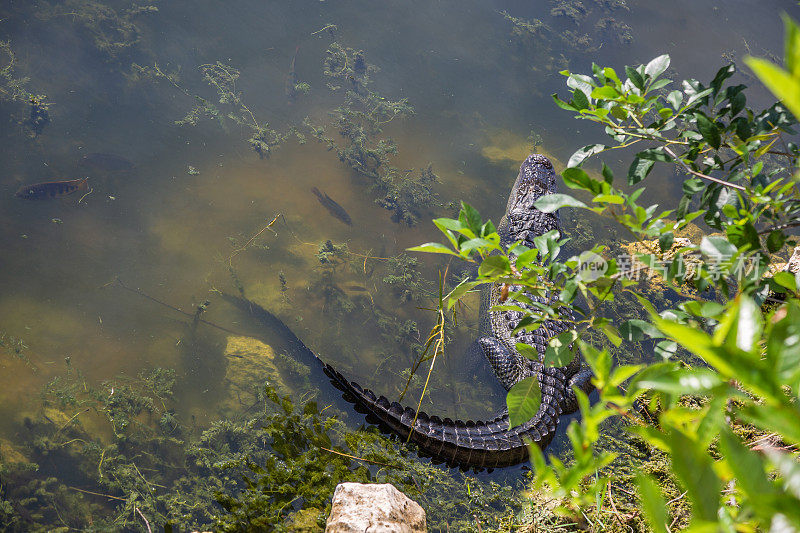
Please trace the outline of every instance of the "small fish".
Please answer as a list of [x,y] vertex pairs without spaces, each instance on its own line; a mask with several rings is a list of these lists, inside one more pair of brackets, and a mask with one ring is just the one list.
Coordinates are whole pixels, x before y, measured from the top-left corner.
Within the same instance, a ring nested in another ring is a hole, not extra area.
[[363,286],[355,284],[345,285],[345,289],[354,292],[368,292],[367,288]]
[[106,172],[123,172],[132,170],[135,166],[132,162],[118,155],[109,153],[89,153],[80,158],[79,164],[84,167],[89,167],[97,171]]
[[326,194],[321,192],[314,186],[311,190],[318,198],[319,202],[328,210],[331,215],[348,225],[352,225],[352,221],[350,216],[343,207],[332,199]]
[[20,198],[33,199],[39,199],[58,198],[66,196],[79,191],[83,191],[88,189],[88,178],[47,182],[20,186],[15,195]]

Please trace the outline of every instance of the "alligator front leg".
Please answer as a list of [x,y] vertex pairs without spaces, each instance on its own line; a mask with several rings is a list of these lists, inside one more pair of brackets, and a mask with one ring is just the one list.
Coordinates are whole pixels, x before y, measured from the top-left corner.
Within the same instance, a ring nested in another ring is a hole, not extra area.
[[562,409],[562,414],[569,414],[577,411],[579,406],[577,400],[573,387],[581,390],[589,395],[595,388],[591,383],[591,379],[593,375],[590,370],[586,369],[580,371],[571,377],[567,385],[566,395],[563,400]]
[[489,363],[502,386],[508,391],[515,384],[525,377],[530,374],[525,363],[527,360],[520,355],[509,350],[507,346],[495,338],[487,336],[478,339],[478,343],[484,356]]

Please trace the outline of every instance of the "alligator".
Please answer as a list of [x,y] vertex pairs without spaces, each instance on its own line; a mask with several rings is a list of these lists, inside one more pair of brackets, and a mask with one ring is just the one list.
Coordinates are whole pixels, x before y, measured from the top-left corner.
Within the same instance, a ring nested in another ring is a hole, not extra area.
[[[522,425],[511,428],[507,410],[488,421],[464,421],[428,415],[392,401],[352,382],[306,347],[278,318],[247,299],[225,295],[228,300],[251,313],[268,325],[280,329],[300,351],[300,355],[306,360],[312,356],[320,364],[333,385],[342,391],[345,400],[355,405],[356,410],[367,415],[367,421],[416,444],[420,455],[431,457],[434,462],[443,462],[452,467],[486,469],[516,465],[528,459],[530,442],[544,449],[553,439],[560,415],[573,412],[578,408],[573,386],[589,393],[591,373],[582,369],[581,357],[575,357],[566,367],[545,367],[542,363],[548,339],[566,329],[566,321],[548,320],[533,332],[523,331],[512,334],[522,317],[521,311],[490,311],[491,307],[500,302],[503,297],[501,288],[497,283],[482,295],[480,315],[483,335],[476,341],[501,384],[507,390],[525,377],[536,376],[542,393],[540,406],[535,416]],[[505,213],[497,229],[504,247],[520,240],[527,247],[535,247],[534,238],[551,230],[561,230],[558,213],[543,213],[534,207],[534,202],[541,196],[556,192],[555,172],[550,161],[542,155],[532,154],[524,161],[510,194]],[[535,347],[539,354],[539,362],[525,358],[515,348],[516,342],[523,342]],[[534,301],[545,303],[549,298],[527,294]],[[512,285],[509,291],[519,291],[521,287]],[[516,305],[524,308],[529,305],[518,301]]]

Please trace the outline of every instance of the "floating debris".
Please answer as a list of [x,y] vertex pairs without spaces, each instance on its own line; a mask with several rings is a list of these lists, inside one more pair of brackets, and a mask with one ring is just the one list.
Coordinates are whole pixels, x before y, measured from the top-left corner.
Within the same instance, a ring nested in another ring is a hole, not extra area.
[[310,190],[318,197],[319,202],[328,210],[331,215],[348,225],[352,225],[352,220],[350,216],[343,207],[328,196],[327,194],[320,192],[318,188],[314,187]]
[[110,153],[90,153],[82,157],[78,163],[83,167],[88,167],[94,170],[102,172],[124,172],[132,170],[135,165],[127,159],[118,155]]
[[46,182],[21,186],[17,191],[15,195],[20,198],[33,199],[46,199],[63,197],[74,193],[80,190],[84,191],[88,189],[88,178],[82,178],[70,180]]

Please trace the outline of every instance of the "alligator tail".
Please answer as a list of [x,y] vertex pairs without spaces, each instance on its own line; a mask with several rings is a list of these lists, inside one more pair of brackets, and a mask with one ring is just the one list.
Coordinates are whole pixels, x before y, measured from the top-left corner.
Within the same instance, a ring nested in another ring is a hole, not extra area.
[[420,455],[430,457],[436,462],[443,462],[452,467],[486,469],[516,465],[528,459],[528,444],[533,443],[544,449],[553,438],[561,410],[556,395],[543,393],[543,402],[536,416],[521,426],[510,428],[508,415],[504,413],[488,421],[468,421],[441,419],[388,400],[385,396],[377,396],[370,390],[348,380],[329,364],[322,362],[324,370],[334,385],[343,392],[344,399],[354,405],[357,411],[367,415],[367,422],[379,425],[383,431],[395,434],[416,444]]
[[528,444],[533,443],[544,449],[553,438],[562,408],[563,396],[558,391],[564,390],[563,375],[556,369],[545,369],[540,379],[542,402],[536,415],[523,425],[510,428],[508,415],[504,413],[488,421],[467,421],[444,419],[411,409],[374,393],[347,379],[333,367],[322,360],[299,339],[283,321],[259,305],[245,298],[221,293],[223,298],[241,309],[272,330],[278,332],[294,347],[295,355],[304,362],[315,360],[336,388],[342,391],[344,400],[354,405],[357,411],[367,415],[366,422],[378,425],[385,432],[395,434],[416,444],[420,455],[430,457],[437,463],[443,462],[452,467],[486,469],[516,465],[528,459]]

